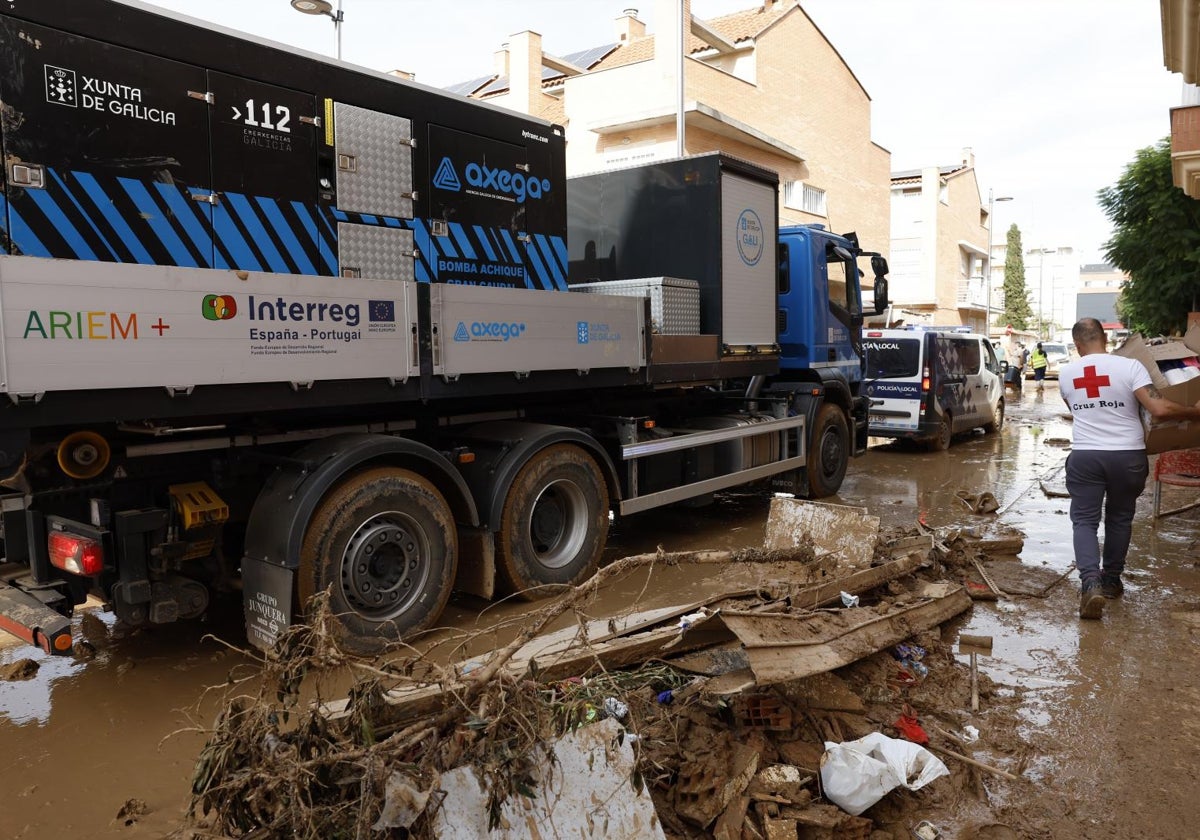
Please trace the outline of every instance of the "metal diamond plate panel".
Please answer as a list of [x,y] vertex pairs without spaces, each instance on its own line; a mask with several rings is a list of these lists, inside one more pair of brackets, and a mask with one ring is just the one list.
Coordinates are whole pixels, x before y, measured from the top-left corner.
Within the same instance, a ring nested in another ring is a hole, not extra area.
[[688,279],[660,277],[611,281],[571,285],[571,292],[577,292],[634,297],[649,297],[651,304],[652,329],[657,333],[671,335],[697,335],[700,331],[700,298],[698,281]]
[[340,274],[373,279],[415,281],[415,264],[413,234],[410,230],[346,223],[338,223],[339,264]]
[[335,142],[337,161],[338,208],[344,211],[403,218],[413,218],[413,171],[411,139],[411,120],[339,103],[334,104]]

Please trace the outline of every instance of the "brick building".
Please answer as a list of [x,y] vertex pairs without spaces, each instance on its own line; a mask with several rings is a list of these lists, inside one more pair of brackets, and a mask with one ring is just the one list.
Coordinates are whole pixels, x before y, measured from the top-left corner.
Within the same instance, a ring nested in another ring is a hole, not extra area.
[[865,248],[887,251],[889,237],[888,182],[890,153],[870,140],[870,97],[842,57],[795,0],[767,0],[760,6],[709,20],[692,17],[688,0],[683,0],[687,56],[680,62],[678,0],[653,0],[652,28],[630,8],[618,17],[611,42],[562,57],[545,52],[540,34],[530,30],[513,35],[496,55],[492,73],[452,87],[452,91],[548,119],[566,127],[568,173],[576,174],[677,156],[678,68],[684,67],[685,154],[720,150],[780,172],[780,223],[821,223],[839,232],[856,229]]
[[942,325],[964,325],[987,334],[988,227],[991,223],[986,206],[982,205],[971,151],[965,148],[962,161],[952,165],[891,173],[891,274],[890,295],[894,304],[893,320]]

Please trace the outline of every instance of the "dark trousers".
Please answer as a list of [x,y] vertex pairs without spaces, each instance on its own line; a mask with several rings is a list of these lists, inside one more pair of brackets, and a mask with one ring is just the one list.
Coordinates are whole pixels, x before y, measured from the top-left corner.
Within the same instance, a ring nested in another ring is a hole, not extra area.
[[[1119,575],[1123,571],[1131,537],[1133,519],[1137,499],[1144,489],[1148,474],[1148,460],[1144,450],[1101,451],[1078,449],[1070,454],[1066,463],[1066,485],[1071,497],[1070,516],[1073,528],[1073,542],[1076,566],[1082,582],[1097,581],[1101,575]],[[1105,539],[1102,554],[1100,549],[1097,532],[1103,511],[1105,526]]]

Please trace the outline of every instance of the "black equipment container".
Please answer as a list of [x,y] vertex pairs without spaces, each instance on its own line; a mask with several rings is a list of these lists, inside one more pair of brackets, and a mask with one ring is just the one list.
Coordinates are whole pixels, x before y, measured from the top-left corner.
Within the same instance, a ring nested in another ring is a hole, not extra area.
[[718,152],[572,178],[568,180],[569,284],[669,276],[698,281],[700,290],[700,332],[718,336],[724,353],[777,353],[776,246],[778,231],[778,174]]

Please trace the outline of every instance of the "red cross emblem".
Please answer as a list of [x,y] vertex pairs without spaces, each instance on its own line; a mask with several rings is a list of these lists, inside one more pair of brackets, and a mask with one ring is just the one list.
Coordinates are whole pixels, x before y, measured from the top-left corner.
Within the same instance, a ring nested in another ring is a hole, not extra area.
[[1111,384],[1110,378],[1106,375],[1097,376],[1095,365],[1084,367],[1084,376],[1073,380],[1073,384],[1076,389],[1085,389],[1088,398],[1098,398],[1100,395],[1100,388]]

